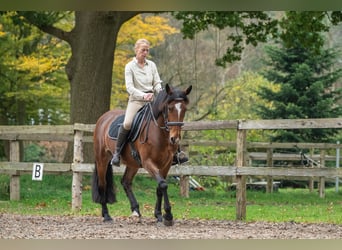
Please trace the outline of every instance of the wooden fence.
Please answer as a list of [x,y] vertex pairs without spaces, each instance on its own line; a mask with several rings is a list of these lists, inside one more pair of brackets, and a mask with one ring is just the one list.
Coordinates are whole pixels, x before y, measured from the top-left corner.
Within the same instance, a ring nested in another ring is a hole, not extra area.
[[[247,149],[248,145],[246,138],[248,130],[257,129],[296,129],[319,128],[331,128],[342,129],[342,118],[335,118],[333,119],[311,119],[265,120],[246,120],[232,121],[186,122],[183,131],[234,129],[238,132],[235,145],[236,151],[236,157],[235,166],[192,166],[188,165],[171,167],[170,175],[180,176],[183,183],[181,192],[185,195],[189,188],[188,180],[190,176],[233,176],[236,180],[236,220],[244,220],[246,217],[246,176],[264,176],[270,179],[280,177],[316,177],[320,178],[321,186],[324,186],[324,178],[342,177],[342,169],[336,168],[328,168],[324,166],[317,168],[295,168],[275,167],[269,162],[267,167],[248,167],[247,160],[249,156]],[[22,162],[19,161],[19,140],[38,141],[74,141],[74,155],[72,163],[44,163],[44,173],[69,173],[73,175],[72,186],[72,209],[77,212],[82,206],[82,175],[93,172],[94,164],[84,163],[82,151],[83,143],[88,142],[92,142],[92,136],[84,136],[84,132],[93,132],[95,125],[75,124],[76,125],[54,126],[0,126],[0,140],[10,140],[10,158],[8,162],[0,162],[0,173],[5,173],[11,175],[10,188],[10,200],[16,200],[20,199],[20,173],[32,173],[32,163]],[[116,167],[112,170],[114,174],[122,174],[125,167]],[[340,144],[331,144],[330,148],[341,148]],[[271,148],[270,144],[264,143],[262,147]],[[140,169],[139,174],[147,174],[144,169]]]

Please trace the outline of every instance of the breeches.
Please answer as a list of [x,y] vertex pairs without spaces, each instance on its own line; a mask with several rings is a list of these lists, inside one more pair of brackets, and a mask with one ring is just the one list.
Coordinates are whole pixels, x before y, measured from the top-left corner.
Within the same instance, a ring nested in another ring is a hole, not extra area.
[[130,130],[132,125],[133,120],[135,115],[140,108],[145,105],[146,102],[136,101],[129,101],[127,107],[125,115],[125,118],[123,124],[123,128],[127,130]]

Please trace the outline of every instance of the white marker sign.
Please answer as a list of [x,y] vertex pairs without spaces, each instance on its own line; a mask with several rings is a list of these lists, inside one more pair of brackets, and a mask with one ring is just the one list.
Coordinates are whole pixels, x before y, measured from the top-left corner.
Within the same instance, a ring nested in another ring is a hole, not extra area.
[[32,176],[32,180],[41,181],[43,177],[43,170],[44,164],[42,163],[34,163],[33,166]]

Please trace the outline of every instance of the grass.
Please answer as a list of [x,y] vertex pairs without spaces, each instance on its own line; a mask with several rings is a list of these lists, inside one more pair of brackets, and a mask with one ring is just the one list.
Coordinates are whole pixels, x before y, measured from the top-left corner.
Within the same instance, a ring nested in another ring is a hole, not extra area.
[[[342,194],[335,192],[335,188],[327,188],[325,198],[319,198],[317,191],[311,192],[307,189],[286,189],[280,188],[278,192],[269,194],[258,191],[247,191],[247,216],[246,221],[257,221],[280,222],[288,221],[299,222],[342,224]],[[71,183],[72,177],[68,175],[45,175],[42,181],[31,181],[31,175],[22,175],[20,180],[21,188],[21,201],[10,201],[8,192],[9,180],[8,175],[0,175],[0,213],[34,214],[43,215],[67,215],[74,214],[71,210]],[[170,177],[168,189],[173,212],[175,219],[198,219],[221,220],[235,220],[236,209],[235,204],[235,192],[212,188],[208,188],[204,191],[190,191],[190,198],[180,197],[178,183]],[[141,211],[144,217],[153,217],[153,213],[155,201],[155,181],[149,177],[143,176],[137,176],[134,181],[134,191],[139,202]],[[100,216],[101,212],[100,205],[92,202],[91,197],[91,176],[84,176],[82,199],[83,197],[82,210],[77,214],[82,215],[93,215]],[[117,196],[118,202],[109,206],[110,214],[114,216],[130,216],[130,205],[120,184],[120,176],[114,176],[118,191]]]

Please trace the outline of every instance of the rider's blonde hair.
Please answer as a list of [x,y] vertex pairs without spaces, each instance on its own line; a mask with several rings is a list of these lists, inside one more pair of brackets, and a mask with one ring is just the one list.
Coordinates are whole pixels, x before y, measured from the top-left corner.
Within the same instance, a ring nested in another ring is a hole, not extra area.
[[141,38],[143,39],[138,39],[135,44],[134,48],[135,50],[141,46],[142,45],[146,45],[150,46],[150,42],[148,40]]

